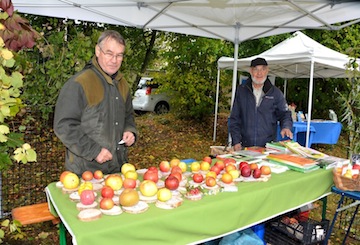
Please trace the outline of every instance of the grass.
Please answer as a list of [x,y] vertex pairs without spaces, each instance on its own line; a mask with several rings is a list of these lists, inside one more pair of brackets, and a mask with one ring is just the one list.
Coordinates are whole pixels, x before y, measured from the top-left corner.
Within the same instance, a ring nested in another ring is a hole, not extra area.
[[[200,122],[189,120],[180,120],[175,118],[171,113],[164,115],[157,115],[150,113],[135,117],[139,133],[136,145],[129,148],[129,162],[135,165],[137,169],[146,168],[153,165],[157,165],[161,160],[170,160],[175,157],[181,159],[193,158],[199,160],[210,154],[210,146],[215,145],[225,145],[228,139],[227,124],[227,114],[220,114],[218,118],[216,142],[213,142],[213,126],[214,121],[213,117],[205,118]],[[6,244],[39,244],[43,245],[58,244],[58,232],[57,227],[52,225],[51,222],[44,223],[21,228],[27,236],[25,239],[19,240],[10,239]],[[338,144],[333,146],[325,145],[315,145],[314,148],[330,155],[346,158],[346,145],[344,137],[341,136]],[[338,196],[331,194],[328,199],[326,218],[331,220],[337,205]],[[336,226],[329,244],[340,244],[345,230]],[[310,217],[320,221],[321,217],[321,208],[322,202],[315,202],[318,207],[311,211]],[[359,244],[359,240],[348,239],[346,244]],[[360,225],[358,220],[356,220],[355,228],[359,229]],[[72,244],[69,234],[67,244]],[[340,220],[346,220],[345,216]],[[63,149],[58,150],[63,152]],[[359,237],[359,230],[357,234]]]

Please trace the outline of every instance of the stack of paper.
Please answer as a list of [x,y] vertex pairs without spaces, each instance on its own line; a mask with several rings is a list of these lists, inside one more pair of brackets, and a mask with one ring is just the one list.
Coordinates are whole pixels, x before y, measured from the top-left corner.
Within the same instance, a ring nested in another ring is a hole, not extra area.
[[288,152],[290,151],[286,148],[285,143],[286,142],[290,142],[288,141],[280,141],[278,142],[272,142],[266,143],[265,147],[266,147],[267,150],[274,150],[278,152]]
[[349,164],[350,164],[350,159],[346,159],[332,156],[327,156],[327,157],[317,160],[318,164],[320,168],[327,169],[333,168],[338,164],[342,166]]
[[311,148],[301,146],[298,142],[286,142],[285,145],[290,151],[301,156],[302,156],[313,159],[321,159],[329,156],[327,155]]

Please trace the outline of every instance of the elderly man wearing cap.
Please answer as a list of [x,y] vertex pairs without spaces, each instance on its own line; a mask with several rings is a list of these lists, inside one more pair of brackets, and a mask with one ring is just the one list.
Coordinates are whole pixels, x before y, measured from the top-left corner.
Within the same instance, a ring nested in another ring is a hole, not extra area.
[[230,117],[229,128],[232,140],[232,144],[235,150],[239,150],[243,147],[258,146],[264,147],[267,142],[276,141],[277,129],[277,123],[280,122],[281,134],[283,138],[286,136],[292,139],[293,136],[291,131],[292,127],[292,118],[286,101],[282,92],[270,82],[267,76],[269,69],[266,60],[262,58],[257,58],[251,61],[250,70],[251,78],[248,79],[245,84],[240,84],[237,88],[234,102]]

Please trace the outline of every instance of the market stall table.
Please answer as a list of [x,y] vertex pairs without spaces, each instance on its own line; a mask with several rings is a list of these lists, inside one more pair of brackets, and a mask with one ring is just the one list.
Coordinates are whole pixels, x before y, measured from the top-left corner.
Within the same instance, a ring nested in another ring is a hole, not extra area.
[[238,182],[238,192],[222,192],[216,195],[206,196],[200,201],[193,201],[185,200],[180,207],[170,210],[159,209],[152,204],[146,212],[139,214],[133,214],[123,213],[117,216],[108,216],[104,215],[96,221],[86,222],[78,220],[77,216],[79,212],[76,208],[76,203],[71,201],[68,194],[64,194],[61,189],[56,187],[56,183],[52,183],[46,187],[46,191],[51,210],[57,213],[73,239],[73,244],[83,245],[92,244],[157,244],[196,244],[247,228],[320,199],[327,196],[333,183],[331,170],[320,169],[306,174],[289,170],[281,174],[273,174],[270,180],[266,182]]
[[[336,144],[339,138],[341,131],[342,128],[342,124],[338,122],[322,120],[313,120],[310,122],[310,126],[314,128],[315,132],[313,135],[312,140],[312,144],[318,144],[316,143],[325,144]],[[307,125],[307,122],[296,122],[293,124],[303,125]],[[311,146],[309,143],[309,147]]]

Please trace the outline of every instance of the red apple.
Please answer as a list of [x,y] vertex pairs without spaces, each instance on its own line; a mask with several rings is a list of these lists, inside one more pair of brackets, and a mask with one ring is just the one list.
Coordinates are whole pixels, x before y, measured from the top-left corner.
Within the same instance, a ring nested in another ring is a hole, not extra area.
[[236,160],[232,158],[226,158],[223,160],[225,165],[226,166],[229,164],[236,164]]
[[217,165],[213,165],[210,169],[210,171],[212,171],[216,173],[218,176],[219,174],[221,171],[221,170]]
[[204,179],[203,175],[199,173],[194,173],[192,177],[194,182],[197,183],[201,183]]
[[208,162],[210,165],[212,162],[212,160],[210,156],[205,156],[203,159],[203,161]]
[[171,173],[178,172],[182,174],[182,169],[177,165],[178,166],[173,166],[171,169]]
[[156,171],[152,170],[147,170],[144,175],[143,178],[145,180],[150,180],[156,183],[157,183],[159,179],[158,173],[157,169]]
[[101,190],[101,196],[104,198],[112,198],[114,195],[114,190],[110,187],[108,186],[104,186]]
[[168,176],[165,180],[165,187],[169,189],[170,190],[175,190],[179,187],[179,183],[180,183],[177,177],[176,177],[172,175]]
[[225,165],[224,161],[220,160],[216,161],[216,162],[214,166],[218,166],[220,169],[221,170],[225,169]]
[[214,187],[216,184],[216,179],[210,176],[208,176],[207,178],[206,176],[205,182],[206,186],[210,187]]
[[170,163],[167,161],[161,161],[159,165],[160,171],[165,172],[169,172],[170,170]]
[[251,174],[251,170],[249,166],[246,166],[242,167],[240,171],[241,171],[241,176],[245,177],[249,177]]
[[354,164],[352,167],[352,169],[359,169],[360,171],[360,164]]
[[125,178],[123,182],[123,187],[128,189],[132,189],[136,188],[136,180],[131,178]]
[[94,203],[95,199],[95,195],[93,191],[91,190],[85,190],[81,192],[80,198],[80,202],[85,205],[89,205],[93,203]]
[[254,169],[252,173],[252,176],[256,179],[261,177],[261,171],[258,167],[257,169]]
[[83,172],[82,177],[83,180],[88,181],[92,180],[93,178],[93,173],[92,172],[88,170],[88,171]]
[[158,169],[154,166],[150,166],[148,169],[148,171],[151,171],[158,172]]
[[172,173],[168,176],[173,176],[177,178],[179,181],[180,183],[182,180],[182,174],[178,172],[173,172],[175,173]]
[[102,179],[103,177],[104,176],[102,171],[100,170],[96,170],[93,175],[94,178],[97,179]]
[[103,198],[100,202],[100,208],[104,210],[109,210],[113,208],[114,206],[114,202],[112,198]]
[[243,169],[242,168],[242,167],[247,166],[249,166],[248,162],[243,161],[239,163],[239,170]]

